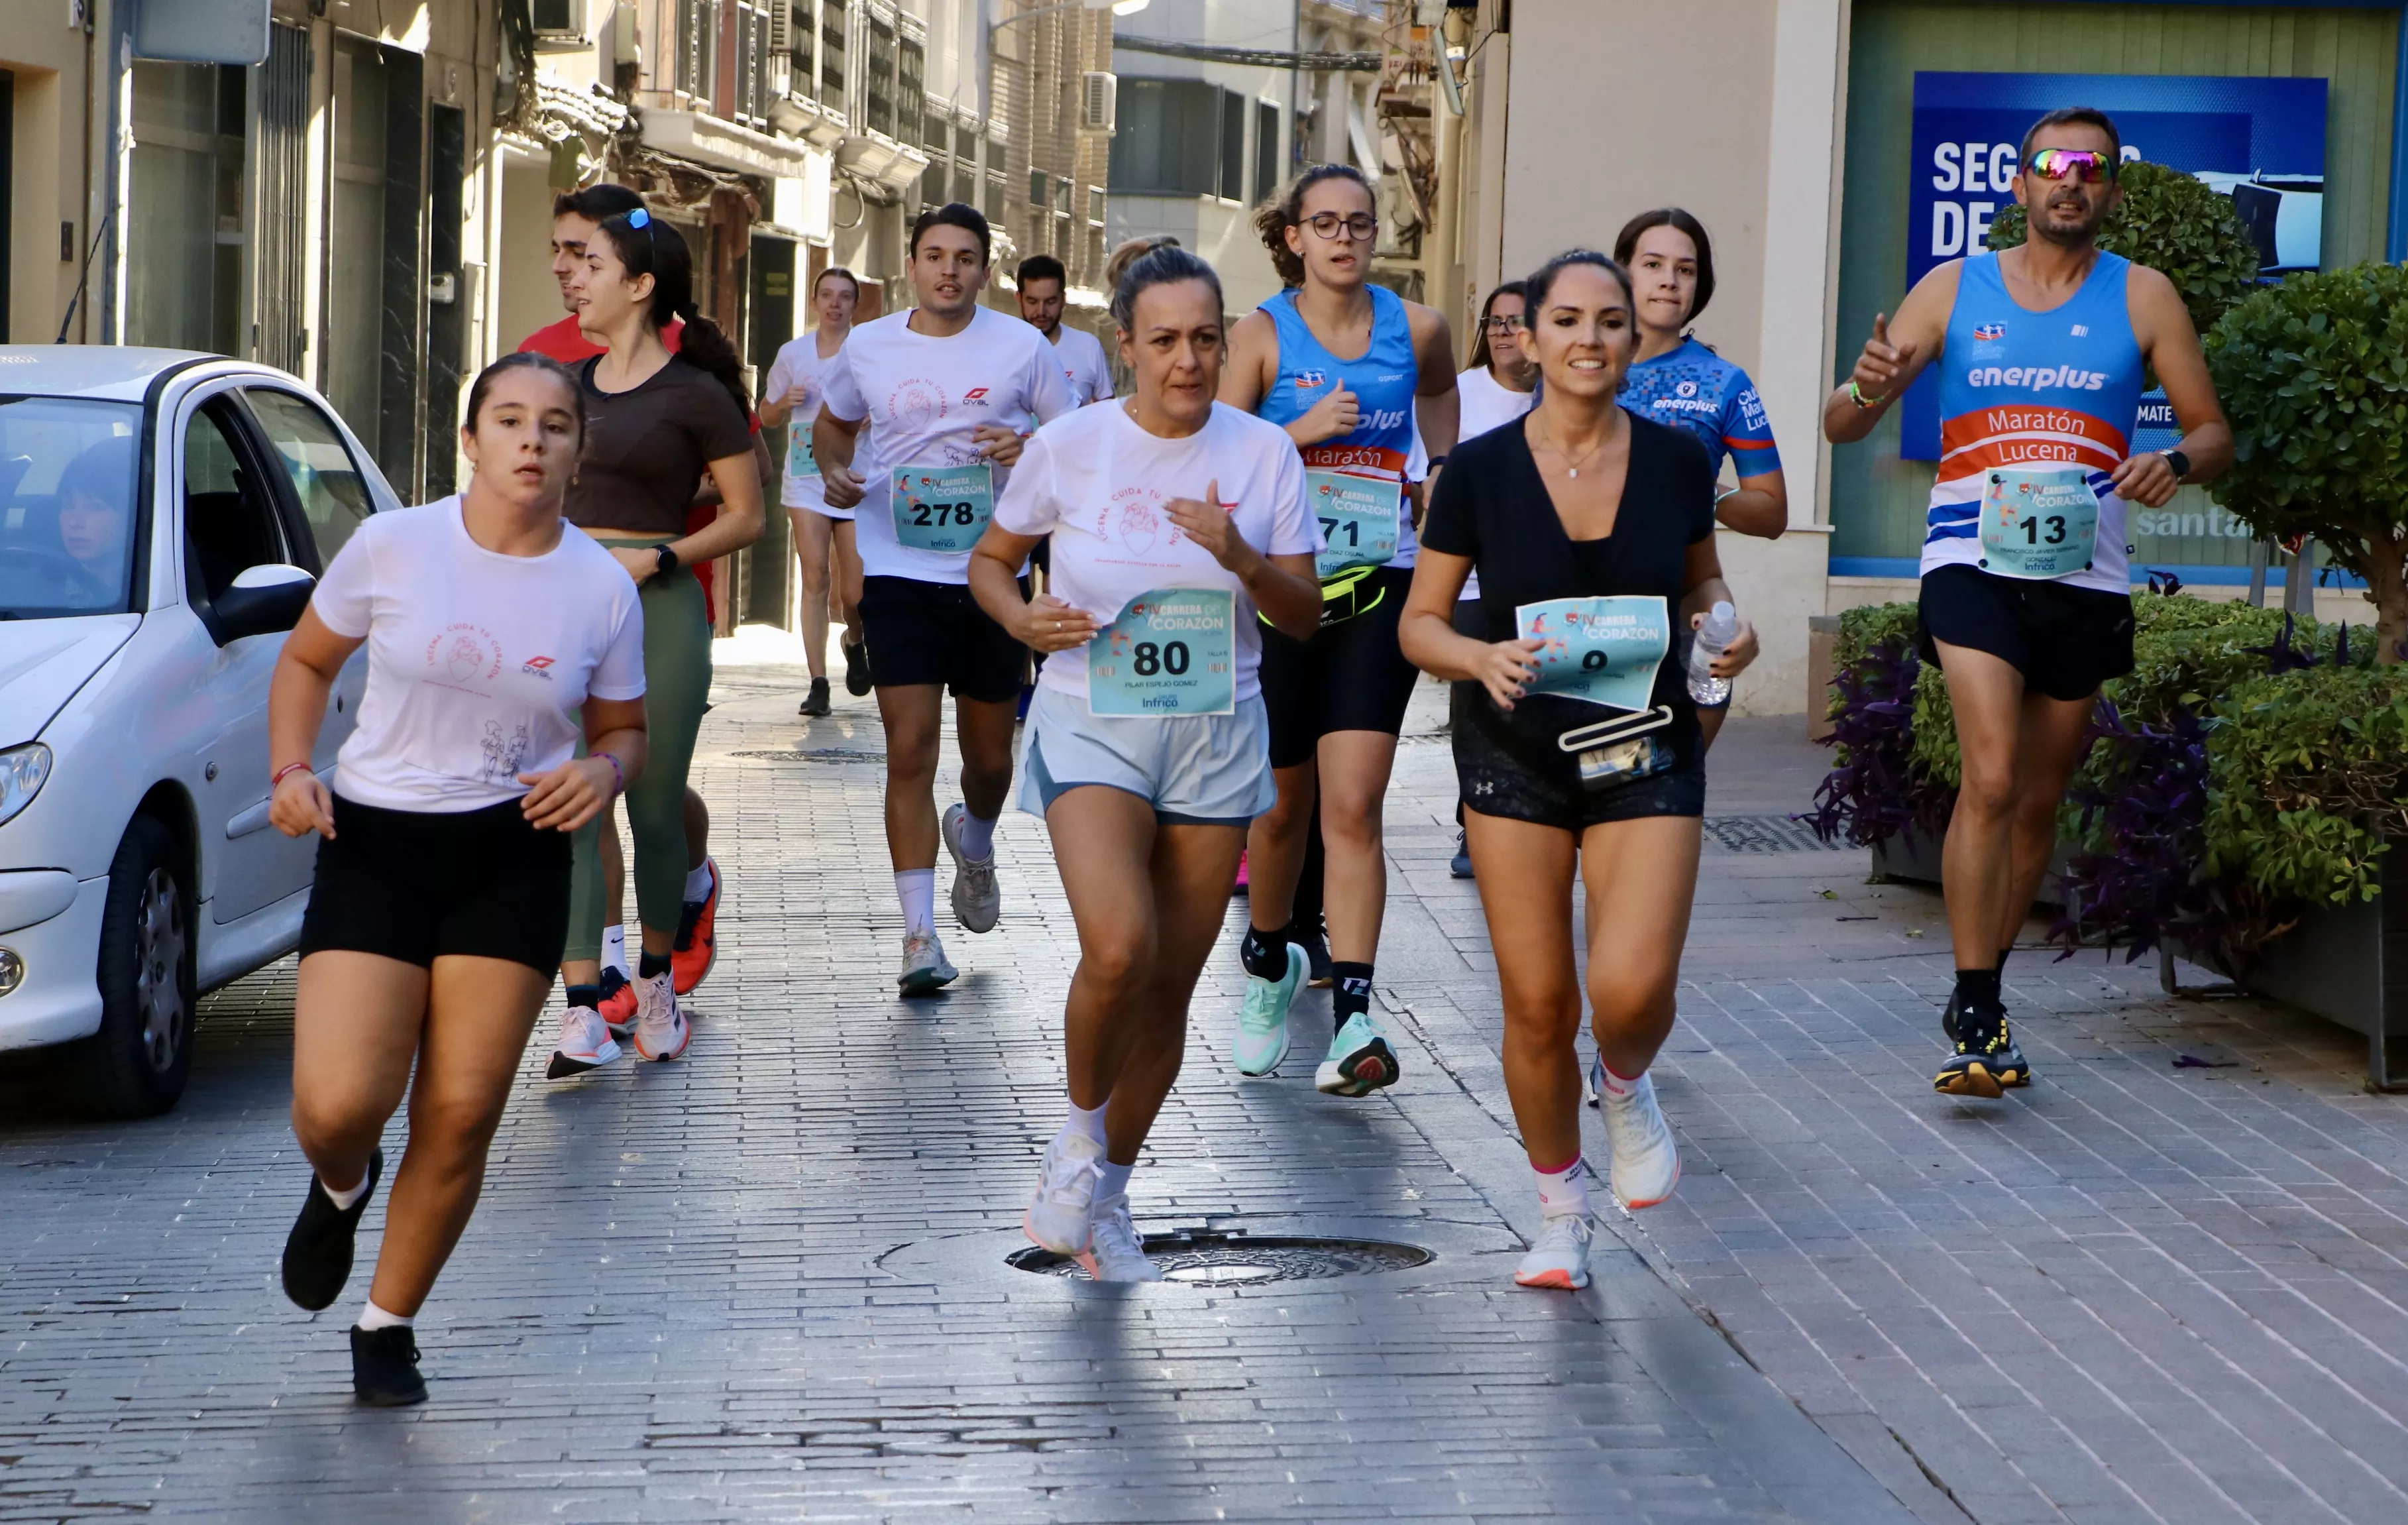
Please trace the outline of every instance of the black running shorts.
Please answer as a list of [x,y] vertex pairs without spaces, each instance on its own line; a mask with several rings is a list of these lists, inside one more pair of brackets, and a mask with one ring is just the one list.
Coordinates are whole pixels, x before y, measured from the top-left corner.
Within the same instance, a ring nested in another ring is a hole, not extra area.
[[559,967],[567,935],[572,856],[570,834],[529,826],[516,798],[464,813],[405,812],[365,805],[336,796],[333,813],[336,837],[319,842],[314,885],[302,928],[300,954],[347,950],[378,955],[424,968],[442,956],[502,958],[550,973]]
[[1367,611],[1318,630],[1309,640],[1298,641],[1268,626],[1263,626],[1260,681],[1269,722],[1269,757],[1275,769],[1299,766],[1313,759],[1320,737],[1341,730],[1367,730],[1396,736],[1400,730],[1419,671],[1402,655],[1398,640],[1399,617],[1413,574],[1408,569],[1383,567],[1373,570],[1359,587],[1357,601],[1373,605]]
[[2104,682],[2134,669],[2134,623],[2129,596],[2056,583],[2004,578],[1964,564],[1938,567],[1921,579],[1919,651],[1924,660],[1944,667],[1935,642],[1983,651],[2007,661],[2022,673],[2028,688],[2058,700],[2078,700],[2092,696]]
[[957,698],[984,702],[1015,701],[1027,677],[1029,652],[979,608],[968,586],[891,576],[867,576],[859,608],[873,681],[879,687],[943,684]]
[[[1701,748],[1695,744],[1696,726],[1692,718],[1670,733],[1684,761],[1664,772],[1596,792],[1580,785],[1577,763],[1568,755],[1547,757],[1548,768],[1533,767],[1529,755],[1498,738],[1495,716],[1480,712],[1454,729],[1453,744],[1463,807],[1470,812],[1558,828],[1577,834],[1593,826],[1650,817],[1701,817],[1707,782]],[[1690,741],[1677,740],[1684,728]]]

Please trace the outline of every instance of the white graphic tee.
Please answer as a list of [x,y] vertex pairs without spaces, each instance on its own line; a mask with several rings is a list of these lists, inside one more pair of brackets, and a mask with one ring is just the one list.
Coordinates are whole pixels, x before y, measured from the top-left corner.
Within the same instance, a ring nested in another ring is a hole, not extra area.
[[1112,372],[1102,343],[1096,335],[1064,324],[1057,327],[1053,348],[1078,405],[1082,406],[1113,398]]

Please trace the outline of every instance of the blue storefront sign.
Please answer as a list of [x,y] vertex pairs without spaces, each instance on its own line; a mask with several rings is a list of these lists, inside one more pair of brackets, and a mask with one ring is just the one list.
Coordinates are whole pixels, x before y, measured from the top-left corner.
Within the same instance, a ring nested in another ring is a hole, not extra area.
[[[2320,264],[2328,85],[2324,79],[1919,72],[1914,77],[1909,201],[1908,287],[1942,262],[1985,251],[1990,223],[2000,209],[2013,205],[2021,137],[2039,116],[2060,106],[2093,105],[2115,119],[2125,156],[2186,170],[2232,199],[2258,249],[2264,275],[2315,268]],[[1926,371],[1901,402],[1902,458],[1936,461],[1940,443],[1936,373]],[[2133,451],[2170,447],[2177,436],[2162,393],[2146,395]]]

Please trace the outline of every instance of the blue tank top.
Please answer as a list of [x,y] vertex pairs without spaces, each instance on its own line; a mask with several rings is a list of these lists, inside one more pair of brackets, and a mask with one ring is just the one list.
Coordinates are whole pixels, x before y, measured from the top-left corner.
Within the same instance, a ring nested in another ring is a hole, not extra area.
[[[1277,375],[1255,410],[1266,421],[1283,425],[1299,419],[1341,383],[1357,396],[1362,420],[1352,433],[1300,450],[1306,468],[1382,475],[1401,482],[1413,448],[1417,370],[1406,303],[1384,286],[1367,286],[1373,307],[1371,341],[1362,356],[1341,361],[1321,346],[1296,308],[1297,291],[1286,290],[1263,304],[1274,322],[1278,340]],[[1410,513],[1400,513],[1397,554],[1384,565],[1411,568],[1418,555]]]
[[1978,565],[1981,503],[1985,471],[2060,463],[2085,468],[2100,506],[2094,558],[2088,568],[2055,581],[2119,594],[2130,591],[2125,504],[2108,488],[2109,474],[2128,456],[2137,425],[2145,366],[2128,313],[2128,260],[2101,251],[2082,287],[2059,307],[2038,313],[2015,304],[2005,285],[1996,252],[1966,258],[1938,361],[1941,456],[1928,511],[1921,572],[1950,564]]

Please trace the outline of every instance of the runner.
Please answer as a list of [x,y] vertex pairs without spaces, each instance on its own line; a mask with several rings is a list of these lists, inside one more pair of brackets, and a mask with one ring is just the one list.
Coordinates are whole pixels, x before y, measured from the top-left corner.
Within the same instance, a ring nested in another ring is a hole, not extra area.
[[[631,1037],[639,1058],[666,1060],[682,1055],[690,1035],[676,996],[671,954],[683,924],[693,874],[683,813],[689,766],[710,688],[711,628],[689,565],[740,549],[759,538],[763,518],[761,490],[739,364],[724,335],[694,307],[690,256],[682,237],[640,208],[598,223],[581,272],[571,279],[582,329],[609,346],[578,371],[591,436],[565,502],[566,518],[604,544],[642,591],[651,766],[626,797],[641,944],[634,986],[638,1000]],[[597,825],[579,834],[575,901],[563,975],[568,1001],[549,1074],[563,1079],[611,1061],[619,1050],[601,1014],[598,961],[605,914]],[[707,471],[724,500],[711,524],[684,533],[695,484]],[[668,354],[657,332],[674,316],[683,319],[681,350]]]
[[[915,307],[855,327],[831,371],[813,439],[830,504],[845,509],[867,502],[857,525],[865,576],[859,608],[887,744],[886,832],[906,932],[898,986],[906,997],[930,993],[957,977],[934,929],[934,868],[939,836],[956,867],[950,900],[959,924],[976,934],[993,929],[1001,909],[992,835],[1010,791],[1016,702],[1028,662],[1027,649],[977,606],[967,585],[969,554],[991,516],[997,483],[1022,454],[1022,420],[1052,421],[1075,407],[1054,351],[1034,328],[976,304],[990,271],[991,230],[977,209],[955,202],[920,213],[907,250]],[[953,694],[964,798],[938,817],[934,793],[945,688]],[[859,433],[874,413],[876,427],[865,441]]]
[[1060,260],[1047,254],[1037,254],[1020,262],[1015,274],[1019,309],[1024,320],[1039,329],[1053,345],[1077,404],[1082,407],[1113,398],[1112,372],[1102,344],[1095,335],[1063,324],[1068,275]]
[[[1538,372],[1536,363],[1521,341],[1525,309],[1524,282],[1518,280],[1501,282],[1485,299],[1469,367],[1456,377],[1460,406],[1459,438],[1468,439],[1519,419],[1532,407]],[[1476,639],[1481,631],[1477,572],[1468,580],[1455,607],[1453,628]],[[1463,823],[1464,803],[1459,777],[1456,813],[1459,833],[1449,869],[1453,877],[1464,880],[1475,876]],[[1449,726],[1451,735],[1469,723],[1468,706],[1478,698],[1474,686],[1459,683],[1450,687]]]
[[[495,361],[472,384],[461,440],[474,471],[465,496],[370,517],[335,556],[280,657],[270,695],[273,824],[290,838],[319,832],[316,874],[301,938],[294,1044],[294,1131],[315,1173],[282,1254],[281,1284],[292,1302],[313,1312],[333,1304],[349,1279],[357,1228],[383,1168],[378,1139],[408,1091],[410,1136],[394,1182],[373,1286],[351,1336],[355,1396],[369,1405],[414,1404],[426,1397],[411,1325],[472,1214],[510,1085],[561,957],[569,916],[572,831],[588,827],[646,760],[642,614],[638,594],[606,551],[564,528],[560,508],[583,439],[578,386],[556,362],[523,353]],[[367,644],[366,687],[332,789],[309,767],[335,679],[361,644]]]
[[1395,636],[1417,549],[1401,483],[1417,430],[1436,472],[1457,437],[1453,347],[1443,317],[1367,281],[1378,220],[1371,186],[1350,165],[1313,167],[1254,214],[1254,224],[1288,288],[1235,324],[1221,399],[1283,425],[1303,453],[1311,498],[1327,543],[1317,561],[1326,596],[1319,631],[1304,641],[1268,631],[1261,666],[1279,798],[1248,835],[1250,928],[1240,951],[1250,982],[1233,1046],[1240,1071],[1267,1075],[1286,1049],[1286,1013],[1308,962],[1287,933],[1316,798],[1327,870],[1322,885],[1329,931],[1336,1032],[1314,1076],[1321,1091],[1358,1097],[1398,1079],[1398,1059],[1369,1006],[1386,888],[1381,815],[1398,733],[1416,676]]
[[[1716,520],[1734,530],[1767,540],[1778,539],[1787,526],[1785,481],[1761,397],[1746,373],[1686,332],[1713,297],[1715,285],[1711,240],[1700,222],[1683,209],[1668,208],[1639,214],[1617,236],[1614,258],[1627,268],[1637,288],[1640,348],[1623,392],[1623,404],[1657,422],[1682,427],[1704,444],[1718,477],[1727,455],[1737,475],[1737,485],[1717,490]],[[1710,749],[1730,710],[1727,698],[1722,704],[1698,709],[1705,742]]]
[[[1541,400],[1520,423],[1466,442],[1440,483],[1400,635],[1409,656],[1437,677],[1480,683],[1484,693],[1453,744],[1470,798],[1467,820],[1504,1010],[1503,1063],[1509,1096],[1538,1183],[1542,1227],[1514,1277],[1524,1287],[1585,1287],[1591,1231],[1580,1145],[1577,1040],[1582,999],[1571,932],[1575,870],[1586,887],[1587,991],[1601,1063],[1612,1194],[1628,1210],[1665,1201],[1679,1178],[1678,1154],[1647,1071],[1673,1024],[1675,988],[1696,882],[1705,787],[1702,745],[1673,623],[1694,626],[1715,600],[1728,599],[1715,551],[1712,467],[1693,439],[1617,407],[1616,393],[1636,350],[1631,282],[1621,267],[1594,251],[1571,251],[1526,279],[1529,343],[1544,376]],[[1468,638],[1450,627],[1459,589],[1476,568],[1483,583],[1481,636]],[[1753,661],[1756,640],[1745,625],[1713,670],[1727,677]]]
[[[1050,655],[1028,721],[1020,808],[1046,820],[1081,942],[1065,1018],[1069,1116],[1052,1143],[1024,1227],[1035,1243],[1078,1259],[1097,1281],[1158,1281],[1133,1224],[1126,1187],[1140,1151],[1181,1067],[1190,996],[1221,927],[1247,825],[1273,798],[1255,611],[1300,636],[1312,632],[1321,608],[1312,563],[1316,543],[1297,449],[1281,430],[1215,400],[1223,357],[1222,288],[1208,263],[1176,248],[1153,251],[1132,264],[1112,299],[1122,355],[1138,379],[1134,398],[1044,427],[1031,441],[970,563],[970,583],[982,607],[1021,640]],[[1039,536],[1055,538],[1054,592],[1027,600],[1014,575]]]
[[831,614],[845,627],[840,643],[845,657],[847,692],[858,697],[868,694],[870,683],[854,608],[861,576],[853,511],[828,507],[811,452],[811,431],[824,390],[824,375],[853,326],[860,291],[858,280],[842,266],[830,266],[814,282],[812,300],[818,321],[812,331],[781,345],[766,380],[760,415],[766,426],[787,428],[787,453],[781,498],[788,513],[802,580],[802,616],[810,683],[798,712],[813,716],[830,713],[824,647]]
[[[2120,200],[2121,137],[2104,112],[2081,107],[2048,112],[2024,136],[2014,191],[2028,215],[2029,241],[2018,248],[1948,261],[1928,273],[1900,305],[1894,324],[1878,314],[1850,381],[1827,399],[1823,432],[1835,444],[1863,440],[1929,363],[1947,357],[1937,381],[1942,455],[1930,498],[1921,565],[1921,653],[1944,671],[1964,770],[1943,848],[1942,875],[1957,975],[1942,1023],[1956,1048],[1934,1080],[1944,1094],[1994,1098],[2031,1078],[2006,1020],[1999,971],[2028,914],[2053,851],[2060,796],[2086,751],[2098,688],[2134,665],[2125,505],[2164,506],[2181,482],[2210,481],[2229,468],[2234,449],[2185,304],[2165,276],[2097,248],[2098,228]],[[2175,448],[2132,453],[2140,398],[2151,372],[2165,391],[2183,436]]]

